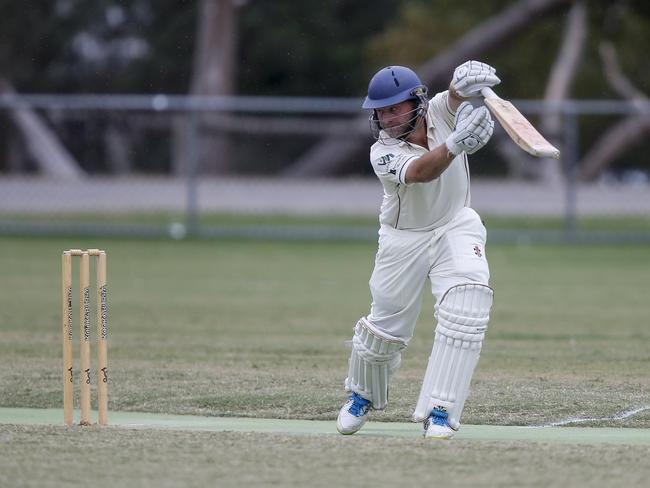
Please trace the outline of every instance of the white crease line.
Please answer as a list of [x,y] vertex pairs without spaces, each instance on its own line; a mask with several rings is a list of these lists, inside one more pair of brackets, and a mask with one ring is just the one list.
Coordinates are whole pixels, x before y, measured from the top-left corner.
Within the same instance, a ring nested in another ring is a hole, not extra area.
[[635,409],[624,412],[620,414],[608,417],[598,418],[574,418],[556,422],[552,422],[547,424],[529,426],[527,427],[534,428],[538,428],[562,426],[571,424],[598,421],[612,421],[625,419],[647,410],[650,410],[650,406],[646,405]]

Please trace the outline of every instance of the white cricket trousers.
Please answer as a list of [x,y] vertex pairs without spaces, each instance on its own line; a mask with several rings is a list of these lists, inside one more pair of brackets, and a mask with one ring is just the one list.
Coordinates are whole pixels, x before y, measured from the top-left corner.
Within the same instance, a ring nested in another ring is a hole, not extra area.
[[397,230],[388,226],[381,226],[379,233],[379,243],[374,270],[369,282],[372,299],[371,310],[366,320],[388,336],[408,342],[413,336],[415,325],[421,309],[422,292],[427,276],[430,280],[432,293],[438,301],[449,287],[468,282],[485,284],[489,283],[489,269],[485,251],[486,230],[477,213],[469,207],[464,207],[445,225],[430,231],[415,231]]

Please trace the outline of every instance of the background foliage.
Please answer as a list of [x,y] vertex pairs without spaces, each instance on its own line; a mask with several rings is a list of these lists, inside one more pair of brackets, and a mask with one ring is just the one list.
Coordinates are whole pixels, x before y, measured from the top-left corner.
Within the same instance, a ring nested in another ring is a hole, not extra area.
[[[517,2],[512,0],[399,0],[265,1],[251,0],[237,3],[238,32],[235,92],[244,95],[273,95],[362,97],[369,79],[378,68],[391,64],[418,66],[446,50],[474,28]],[[196,45],[199,0],[61,0],[21,3],[8,0],[0,0],[0,75],[22,93],[188,93],[192,76],[192,62]],[[625,76],[643,93],[650,93],[650,63],[644,62],[646,46],[650,45],[650,7],[642,0],[588,0],[588,35],[569,98],[588,99],[620,99],[603,76],[598,47],[604,39],[615,44]],[[562,13],[545,16],[480,59],[497,66],[503,85],[499,93],[510,99],[541,99],[562,40],[568,6]],[[276,174],[319,141],[320,135],[255,135],[260,139],[252,144],[248,133],[232,135],[231,142],[238,150],[234,165],[240,173]],[[137,171],[153,172],[166,171],[173,166],[169,133],[163,134],[162,139],[147,143],[147,155],[138,154],[131,164]],[[609,127],[624,116],[581,116],[579,156],[584,156]],[[502,177],[511,171],[505,161],[490,148],[478,155],[477,175]],[[614,173],[637,168],[648,173],[649,163],[640,145],[634,144],[615,162]],[[76,147],[81,144],[99,147],[104,143],[82,141],[66,136],[67,129],[58,128],[59,136],[86,168],[93,169],[100,158]],[[370,174],[363,148],[341,174]],[[11,124],[0,118],[2,140],[16,140]],[[13,145],[0,141],[0,154],[11,154]],[[145,128],[122,131],[128,134],[145,134]],[[432,93],[445,89],[446,85],[428,87]],[[267,147],[276,146],[269,158]],[[86,122],[86,132],[96,130]]]
[[[416,65],[439,53],[472,28],[515,2],[511,0],[488,0],[481,2],[466,0],[387,0],[365,1],[343,0],[304,0],[300,2],[280,1],[248,1],[238,9],[240,27],[237,84],[239,93],[272,95],[357,96],[364,92],[368,77],[380,66],[398,63]],[[98,0],[91,2],[80,0],[40,1],[25,3],[3,0],[0,4],[0,73],[11,80],[22,92],[157,92],[182,93],[188,90],[195,36],[197,0]],[[608,1],[592,0],[587,2],[589,10],[589,39],[575,85],[575,95],[585,98],[615,97],[602,78],[596,45],[603,39],[608,38],[616,42],[625,73],[642,89],[650,88],[650,64],[641,62],[650,43],[650,7],[643,1]],[[548,72],[556,54],[564,25],[564,16],[549,16],[528,29],[513,42],[484,58],[497,66],[511,97],[534,98],[542,96]]]

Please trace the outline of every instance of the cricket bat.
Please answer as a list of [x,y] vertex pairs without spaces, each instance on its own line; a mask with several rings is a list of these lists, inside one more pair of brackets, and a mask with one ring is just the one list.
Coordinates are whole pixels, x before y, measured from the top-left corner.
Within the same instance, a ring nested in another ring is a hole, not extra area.
[[542,158],[549,158],[559,159],[560,155],[560,151],[546,140],[518,110],[511,102],[502,99],[489,87],[480,89],[486,105],[513,141],[521,148],[525,151],[534,156]]

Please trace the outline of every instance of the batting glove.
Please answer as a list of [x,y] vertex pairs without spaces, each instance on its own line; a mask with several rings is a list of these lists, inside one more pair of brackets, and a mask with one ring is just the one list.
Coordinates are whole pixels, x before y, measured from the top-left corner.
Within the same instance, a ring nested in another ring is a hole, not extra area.
[[487,108],[483,106],[475,108],[468,102],[463,102],[459,107],[456,113],[455,128],[445,142],[449,152],[455,156],[464,151],[468,154],[472,154],[479,150],[488,142],[492,135],[494,127],[494,123]]
[[485,87],[492,87],[502,82],[496,75],[496,70],[489,65],[478,61],[467,61],[456,68],[452,78],[451,87],[459,97],[465,98],[477,95],[480,90]]

